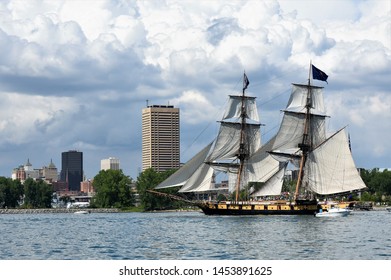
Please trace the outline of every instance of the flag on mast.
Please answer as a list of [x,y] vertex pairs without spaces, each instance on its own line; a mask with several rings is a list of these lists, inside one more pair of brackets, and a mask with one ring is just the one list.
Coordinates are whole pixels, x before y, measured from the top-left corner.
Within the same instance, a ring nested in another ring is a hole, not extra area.
[[312,73],[313,79],[324,81],[327,83],[328,83],[327,81],[328,75],[313,65],[312,66]]
[[243,90],[247,89],[248,86],[250,82],[249,81],[245,73],[244,72],[243,85]]

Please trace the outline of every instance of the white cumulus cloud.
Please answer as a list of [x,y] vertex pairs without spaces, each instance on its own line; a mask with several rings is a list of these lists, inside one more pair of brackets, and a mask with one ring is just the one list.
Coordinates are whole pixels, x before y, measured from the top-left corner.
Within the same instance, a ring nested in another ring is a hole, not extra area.
[[284,108],[289,97],[289,87],[292,82],[307,82],[310,61],[329,75],[328,84],[318,82],[325,87],[325,97],[332,130],[348,124],[358,167],[389,166],[387,154],[391,149],[389,129],[386,119],[390,117],[391,29],[391,3],[386,0],[371,1],[359,0],[333,1],[274,0],[262,1],[187,1],[171,0],[161,1],[57,0],[37,1],[5,0],[0,3],[0,90],[2,96],[0,130],[3,136],[0,142],[0,175],[8,176],[13,168],[26,161],[27,157],[39,167],[53,159],[60,169],[60,152],[74,148],[84,151],[86,175],[91,178],[98,172],[100,159],[110,156],[124,155],[121,164],[125,172],[135,178],[141,166],[141,112],[147,101],[151,104],[173,104],[181,110],[181,146],[186,147],[197,138],[202,142],[209,141],[215,130],[200,134],[208,125],[220,119],[227,95],[241,92],[242,75],[245,70],[250,80],[249,93],[256,96],[260,107],[261,119],[270,135],[278,129],[279,110]]

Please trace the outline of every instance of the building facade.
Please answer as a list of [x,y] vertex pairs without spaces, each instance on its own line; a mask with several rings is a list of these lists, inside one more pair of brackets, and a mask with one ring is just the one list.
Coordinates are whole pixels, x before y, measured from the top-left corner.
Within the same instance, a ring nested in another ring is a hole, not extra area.
[[27,179],[32,178],[30,179],[36,180],[42,177],[41,170],[42,169],[34,169],[31,164],[29,159],[28,159],[26,164],[20,166],[14,169],[13,169],[11,178],[15,180],[17,179],[21,181],[22,183]]
[[120,170],[120,160],[118,158],[112,157],[107,158],[109,159],[102,159],[101,162],[101,170]]
[[54,164],[52,160],[51,160],[49,165],[42,168],[43,177],[44,177],[46,181],[50,182],[54,182],[58,181],[58,173],[57,168]]
[[94,190],[93,183],[91,180],[87,180],[89,181],[84,181],[80,183],[81,192],[87,194],[91,194],[95,192]]
[[142,171],[152,167],[155,171],[160,172],[180,167],[180,138],[179,115],[179,108],[174,108],[174,106],[152,105],[142,110]]
[[67,189],[70,191],[80,191],[80,184],[83,180],[83,153],[78,151],[70,150],[72,151],[64,152],[62,154],[62,162],[61,177],[61,181],[66,182],[67,184]]

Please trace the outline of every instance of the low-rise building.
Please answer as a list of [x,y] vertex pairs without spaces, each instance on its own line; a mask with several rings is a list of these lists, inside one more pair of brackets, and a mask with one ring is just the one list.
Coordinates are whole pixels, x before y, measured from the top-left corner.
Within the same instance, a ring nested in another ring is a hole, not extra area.
[[118,158],[112,157],[107,158],[109,159],[102,159],[101,162],[101,170],[119,170],[120,168],[120,160]]

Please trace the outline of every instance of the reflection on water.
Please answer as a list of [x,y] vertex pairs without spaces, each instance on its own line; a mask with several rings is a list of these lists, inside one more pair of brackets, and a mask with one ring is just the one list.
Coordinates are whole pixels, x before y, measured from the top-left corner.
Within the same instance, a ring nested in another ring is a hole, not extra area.
[[93,259],[141,259],[145,260],[164,259],[215,259],[219,260],[230,259],[267,259],[275,260],[296,259],[300,260],[313,259],[353,260],[364,259],[391,259],[390,213],[383,211],[371,211],[369,212],[353,212],[351,216],[329,219],[318,219],[312,216],[268,216],[232,217],[206,216],[199,212],[135,213],[93,213],[88,215],[60,214],[13,214],[0,216],[1,248],[0,259],[72,259],[76,260]]

